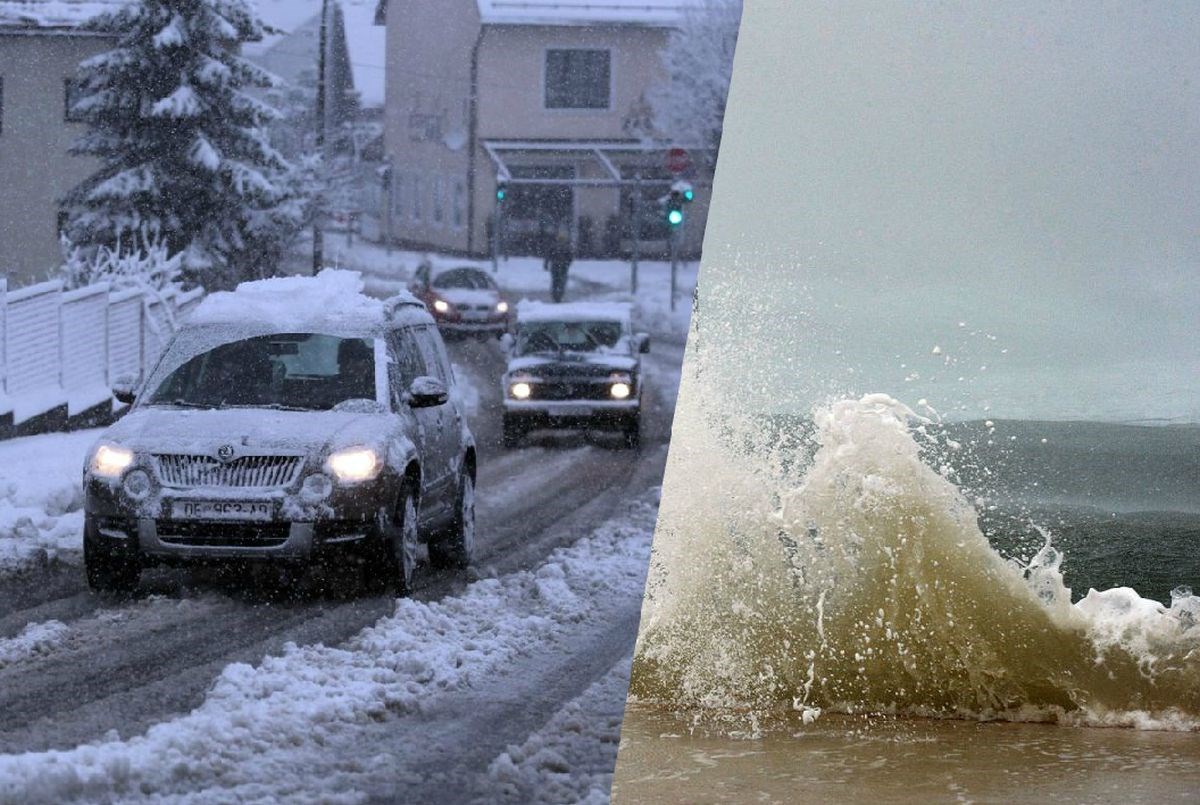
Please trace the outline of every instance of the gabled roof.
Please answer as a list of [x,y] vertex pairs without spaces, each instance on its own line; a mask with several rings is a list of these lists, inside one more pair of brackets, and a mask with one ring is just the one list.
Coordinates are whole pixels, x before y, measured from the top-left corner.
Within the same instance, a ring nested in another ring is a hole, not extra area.
[[92,17],[125,4],[129,0],[0,0],[0,27],[10,28],[49,29],[76,28]]
[[497,25],[541,25],[564,26],[593,25],[637,25],[657,27],[669,27],[677,24],[686,10],[702,5],[703,0],[476,0],[483,23]]

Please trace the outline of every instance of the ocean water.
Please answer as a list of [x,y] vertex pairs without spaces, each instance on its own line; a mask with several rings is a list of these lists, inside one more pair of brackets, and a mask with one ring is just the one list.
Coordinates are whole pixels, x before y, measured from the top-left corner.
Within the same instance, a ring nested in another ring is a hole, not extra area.
[[794,712],[812,723],[831,713],[1131,727],[1189,732],[1200,727],[1200,598],[1190,594],[1200,570],[1195,489],[1196,431],[1064,423],[988,422],[942,425],[921,417],[884,394],[839,401],[817,410],[809,425],[730,414],[691,376],[690,403],[677,419],[632,685],[636,702],[694,715],[713,729],[725,722],[730,733],[747,734],[754,720]]

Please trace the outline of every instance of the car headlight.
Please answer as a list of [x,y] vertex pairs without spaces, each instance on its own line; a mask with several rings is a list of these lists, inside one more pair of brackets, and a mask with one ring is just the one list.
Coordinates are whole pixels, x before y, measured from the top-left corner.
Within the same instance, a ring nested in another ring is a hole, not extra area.
[[610,394],[614,399],[621,400],[628,398],[632,390],[630,384],[622,381],[611,383],[610,390]]
[[328,470],[342,482],[359,482],[373,479],[378,476],[382,468],[382,463],[379,456],[372,448],[349,448],[331,454],[326,463]]
[[433,303],[434,310],[440,313],[447,313],[450,309],[450,304],[444,300],[440,299],[436,299]]
[[117,478],[134,462],[134,451],[112,444],[101,444],[93,454],[90,464],[91,472],[95,475],[107,478]]
[[509,309],[509,304],[505,301],[500,301],[496,306],[497,312],[502,313],[506,313]]
[[531,384],[525,381],[519,381],[510,384],[510,393],[513,398],[521,400],[527,399],[531,396],[532,390]]

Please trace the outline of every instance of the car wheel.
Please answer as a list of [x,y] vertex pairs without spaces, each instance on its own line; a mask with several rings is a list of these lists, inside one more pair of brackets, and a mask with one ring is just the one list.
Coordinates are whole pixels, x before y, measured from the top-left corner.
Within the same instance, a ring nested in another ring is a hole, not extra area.
[[640,417],[634,419],[630,424],[625,427],[622,434],[624,446],[629,449],[636,450],[640,448]]
[[394,512],[382,507],[377,514],[372,541],[372,549],[365,559],[363,573],[366,588],[373,592],[381,592],[390,585],[403,597],[412,591],[412,582],[417,560],[417,520],[415,496],[411,488],[406,487]]
[[102,544],[101,540],[106,539],[97,534],[90,517],[85,520],[84,546],[84,560],[87,584],[94,592],[112,592],[129,593],[137,588],[140,578],[141,568],[136,556],[132,556],[125,550],[114,550],[114,546]]
[[460,483],[456,509],[455,520],[450,529],[429,544],[430,563],[435,567],[461,569],[466,568],[473,559],[476,541],[475,512],[475,480],[468,474],[464,474]]
[[505,416],[503,422],[502,443],[505,448],[515,448],[519,446],[526,433],[524,426],[518,421]]

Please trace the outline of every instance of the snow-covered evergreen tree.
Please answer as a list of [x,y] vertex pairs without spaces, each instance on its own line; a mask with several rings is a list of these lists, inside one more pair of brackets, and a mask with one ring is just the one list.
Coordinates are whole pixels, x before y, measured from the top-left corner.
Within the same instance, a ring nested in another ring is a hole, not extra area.
[[263,263],[283,250],[277,241],[302,222],[302,204],[287,178],[291,166],[269,143],[264,129],[276,112],[249,92],[273,85],[273,77],[239,55],[240,44],[259,40],[267,30],[244,0],[135,0],[93,20],[87,27],[116,37],[117,47],[82,62],[78,75],[82,91],[73,111],[88,124],[88,131],[76,144],[73,152],[98,159],[101,168],[65,198],[70,242],[84,248],[115,247],[128,232],[153,232],[181,252],[185,275],[212,288],[228,287],[243,277],[265,274]]
[[719,144],[742,8],[741,0],[707,0],[685,12],[679,25],[670,35],[661,57],[667,76],[667,81],[651,88],[647,94],[653,133],[683,145],[707,147],[714,158]]

